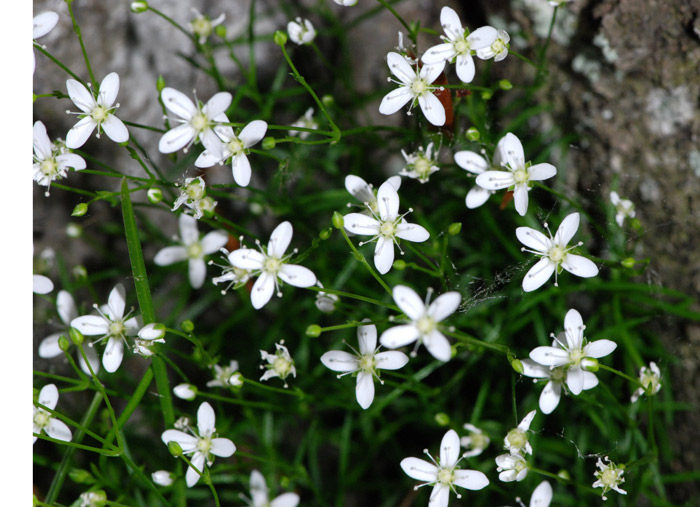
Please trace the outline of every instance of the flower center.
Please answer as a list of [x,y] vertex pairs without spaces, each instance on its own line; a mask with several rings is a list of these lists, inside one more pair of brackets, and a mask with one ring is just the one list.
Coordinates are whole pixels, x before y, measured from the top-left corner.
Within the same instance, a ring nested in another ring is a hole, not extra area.
[[501,39],[497,39],[491,46],[492,50],[496,53],[500,53],[505,49],[505,45]]
[[58,174],[58,165],[55,160],[55,159],[51,158],[45,160],[40,163],[40,171],[46,176],[53,176]]
[[201,185],[197,184],[189,184],[186,189],[186,193],[189,199],[194,201],[201,200],[204,196],[204,189]]
[[200,112],[198,112],[191,118],[190,123],[191,127],[197,131],[197,132],[201,132],[208,128],[209,124],[209,120],[207,116]]
[[465,39],[461,39],[457,41],[456,41],[453,46],[455,52],[461,55],[466,53],[469,52],[470,48],[470,43]]
[[196,447],[198,448],[196,449],[205,455],[205,456],[208,455],[212,445],[211,438],[209,437],[204,437],[206,438],[202,438],[198,439]]
[[528,182],[529,176],[527,169],[521,168],[513,172],[513,177],[516,185],[520,185],[525,184]]
[[416,78],[411,85],[411,91],[415,97],[421,96],[427,92],[429,88],[428,83],[424,79],[420,78]]
[[579,349],[575,350],[571,350],[569,353],[570,364],[572,365],[576,365],[580,364],[581,360],[585,357],[583,351]]
[[528,441],[527,434],[522,430],[518,428],[510,430],[506,437],[506,440],[511,448],[514,448],[518,450],[524,448]]
[[271,274],[275,274],[281,269],[282,263],[279,259],[272,257],[267,257],[263,264],[263,271]]
[[200,243],[197,241],[187,246],[187,252],[188,258],[193,259],[199,259],[203,257],[203,249]]
[[452,469],[446,468],[440,468],[437,473],[437,482],[445,486],[448,486],[452,484],[454,480],[454,474]]
[[431,161],[423,157],[418,157],[414,165],[414,169],[417,175],[422,178],[426,178],[430,175],[430,171],[432,166]]
[[231,152],[232,156],[237,156],[244,152],[244,145],[240,139],[234,137],[227,145],[228,150]]
[[425,315],[416,322],[416,326],[422,336],[426,336],[432,333],[436,329],[436,324],[434,320],[429,316]]
[[359,357],[359,369],[367,373],[372,373],[375,368],[376,362],[373,354],[366,354]]
[[288,360],[281,356],[277,356],[272,365],[273,370],[278,374],[280,378],[284,379],[291,371],[292,363]]
[[553,369],[552,369],[550,373],[551,377],[551,380],[556,383],[563,383],[566,375],[564,369],[561,367],[557,367]]
[[396,227],[393,222],[387,222],[382,223],[379,229],[379,234],[384,237],[388,239],[393,238],[396,232]]
[[485,434],[481,433],[475,433],[471,435],[471,444],[473,448],[478,449],[483,449],[487,447],[489,443],[489,439]]
[[111,336],[115,336],[115,337],[123,335],[125,328],[124,324],[120,319],[119,321],[115,321],[110,323],[108,328],[110,337]]
[[98,124],[103,123],[107,118],[109,114],[109,110],[103,106],[98,105],[91,111],[90,115],[94,121]]
[[558,245],[554,245],[547,253],[547,255],[551,261],[558,265],[565,259],[567,253],[565,249]]
[[601,473],[600,481],[608,487],[611,487],[616,485],[618,481],[617,476],[617,469],[608,469]]
[[210,20],[205,18],[195,18],[191,23],[192,31],[197,35],[201,37],[207,37],[211,35],[212,31],[212,25]]
[[51,415],[47,412],[41,409],[37,409],[36,414],[35,413],[33,421],[36,426],[41,430],[48,424],[50,419],[51,419]]

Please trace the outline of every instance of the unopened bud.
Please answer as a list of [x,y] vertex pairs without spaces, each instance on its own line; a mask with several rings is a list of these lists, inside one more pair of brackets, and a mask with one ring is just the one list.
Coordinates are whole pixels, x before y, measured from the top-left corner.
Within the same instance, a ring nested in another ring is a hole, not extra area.
[[72,481],[79,484],[90,484],[95,482],[94,478],[90,472],[84,469],[72,468],[68,474]]
[[439,426],[448,426],[450,423],[450,418],[447,413],[441,412],[436,414],[435,414],[434,418],[436,422]]
[[509,90],[513,88],[513,86],[512,84],[509,80],[505,79],[504,79],[499,81],[499,87],[503,90]]
[[334,212],[332,218],[332,222],[333,226],[337,229],[342,229],[344,226],[344,218],[338,211]]
[[455,222],[457,223],[453,223],[448,226],[448,234],[452,236],[458,235],[461,231],[463,225],[459,222]]
[[159,75],[156,82],[156,88],[159,94],[161,93],[166,86],[165,78],[161,75]]
[[183,453],[183,452],[182,448],[178,442],[174,441],[170,441],[167,445],[168,449],[172,456],[176,457],[180,457]]
[[288,38],[286,34],[283,32],[279,30],[278,30],[274,33],[273,40],[276,44],[280,46],[284,46],[287,42]]
[[162,201],[163,195],[162,191],[160,188],[156,187],[152,187],[148,189],[147,193],[147,197],[149,201],[153,204],[157,204]]
[[66,225],[66,235],[70,238],[74,239],[78,238],[82,236],[83,230],[82,226],[76,223],[71,222]]
[[227,35],[227,30],[225,25],[221,24],[217,25],[214,29],[215,34],[219,37],[223,39],[225,39]]
[[79,204],[75,206],[73,211],[72,212],[72,216],[78,217],[83,216],[87,213],[88,209],[88,204],[86,203],[79,203]]
[[471,127],[467,130],[466,135],[467,139],[471,141],[478,141],[480,137],[480,133],[478,129],[475,127]]
[[332,233],[332,228],[329,227],[329,228],[323,230],[319,233],[319,237],[323,240],[328,240],[330,237]]
[[84,341],[84,337],[83,335],[78,329],[74,328],[70,328],[69,333],[70,338],[72,342],[76,345],[81,345]]
[[197,394],[197,387],[191,384],[184,383],[178,385],[173,388],[173,392],[176,397],[189,401],[193,401]]
[[588,357],[582,363],[583,369],[587,371],[595,373],[599,370],[599,363],[597,359]]
[[325,94],[321,99],[321,101],[326,108],[328,108],[334,105],[335,101],[334,97],[329,94]]
[[139,0],[137,1],[133,1],[130,6],[130,10],[134,13],[142,13],[148,10],[148,5],[147,1],[143,0]]
[[317,324],[313,324],[308,326],[305,333],[307,336],[315,338],[319,336],[322,332],[322,328],[318,325]]
[[173,477],[171,473],[162,469],[151,474],[151,478],[155,484],[166,487],[171,485],[173,482]]
[[517,359],[515,359],[511,361],[511,366],[513,370],[520,374],[524,374],[524,367],[521,360]]
[[82,265],[77,265],[73,267],[72,271],[73,277],[77,280],[82,280],[87,278],[87,269]]
[[401,259],[394,261],[393,266],[393,268],[400,271],[406,269],[407,264],[406,263],[406,262]]
[[262,144],[262,148],[265,150],[270,150],[275,148],[276,144],[276,139],[273,137],[268,137],[270,136],[263,138]]
[[234,372],[229,378],[227,382],[231,387],[235,389],[239,389],[243,386],[245,378],[244,377],[240,372]]
[[485,91],[484,90],[481,94],[482,99],[485,100],[489,100],[492,98],[493,94],[493,92],[489,90]]
[[58,345],[60,349],[64,352],[68,351],[70,347],[70,343],[68,339],[63,335],[61,335],[58,340]]
[[194,325],[192,321],[190,320],[186,320],[181,323],[181,328],[184,332],[188,333],[192,333],[194,330]]
[[564,480],[568,481],[572,480],[571,479],[570,473],[567,470],[563,469],[561,469],[557,474],[557,476]]
[[627,257],[621,261],[621,265],[625,268],[630,269],[634,268],[636,261],[635,259],[631,257]]

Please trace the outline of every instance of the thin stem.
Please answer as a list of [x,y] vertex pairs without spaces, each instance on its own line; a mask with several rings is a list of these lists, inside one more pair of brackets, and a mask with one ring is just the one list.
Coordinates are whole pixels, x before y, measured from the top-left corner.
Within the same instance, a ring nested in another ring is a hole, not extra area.
[[[362,253],[357,249],[353,243],[349,238],[344,228],[339,229],[343,236],[353,252],[355,258],[363,264],[372,275],[379,283],[385,290],[389,295],[392,295],[392,291],[384,281],[379,275],[369,264],[369,263]],[[393,245],[390,246],[393,248]]]
[[76,20],[72,7],[72,0],[66,2],[67,4],[73,27],[75,33],[78,39],[90,79],[94,90],[98,90],[98,84],[93,73],[84,43],[82,37],[80,28]]
[[643,389],[647,389],[645,385],[641,383],[639,379],[632,377],[620,371],[605,365],[606,364],[599,363],[598,366],[601,369],[603,369],[615,374],[631,382],[637,386]]
[[377,0],[382,6],[391,12],[394,16],[404,27],[406,29],[414,44],[416,43],[416,35],[410,26],[400,15],[393,7],[384,0]]
[[309,290],[331,294],[337,295],[341,297],[345,297],[373,304],[379,306],[383,307],[388,308],[395,311],[400,312],[400,309],[395,305],[387,303],[368,297],[342,291],[324,287],[324,288],[313,286],[306,288]]
[[[60,61],[45,49],[42,46],[35,42],[33,47],[43,54],[48,58],[60,68],[74,79],[84,84],[84,83],[80,77],[74,73],[66,66]],[[51,96],[54,94],[48,94]]]
[[294,390],[292,390],[270,386],[245,378],[243,380],[244,384],[246,384],[257,387],[257,388],[281,394],[285,394],[290,396],[301,397],[306,397],[307,395],[302,391],[297,388]]
[[162,12],[154,8],[149,4],[148,9],[153,12],[157,15],[161,17],[180,31],[184,34],[195,43],[197,42],[193,34],[192,34],[179,24],[175,21],[166,15]]

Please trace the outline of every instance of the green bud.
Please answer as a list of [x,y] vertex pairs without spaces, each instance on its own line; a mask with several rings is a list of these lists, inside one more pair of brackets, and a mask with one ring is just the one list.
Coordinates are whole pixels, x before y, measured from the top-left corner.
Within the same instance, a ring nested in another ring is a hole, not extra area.
[[466,135],[467,139],[471,141],[478,141],[480,137],[480,133],[478,129],[475,127],[471,127],[467,130]]
[[481,94],[482,99],[487,101],[491,99],[493,95],[493,92],[489,90],[485,91],[484,90]]
[[406,269],[406,262],[401,259],[394,261],[393,266],[394,269],[398,270],[402,270]]
[[227,30],[225,25],[221,24],[215,27],[214,31],[217,36],[223,39],[225,39],[227,35]]
[[276,44],[280,46],[284,46],[287,42],[288,38],[286,34],[283,32],[279,30],[278,30],[274,33],[273,40]]
[[268,136],[263,139],[262,144],[262,148],[265,150],[270,150],[276,147],[276,139]]
[[626,258],[621,261],[621,265],[625,268],[630,269],[634,268],[636,261],[633,257],[629,257],[627,258]]
[[33,102],[36,102],[37,98],[38,98],[36,94],[33,94]]
[[190,320],[186,320],[181,323],[181,328],[184,332],[188,333],[192,333],[194,330],[194,325],[192,321]]
[[571,479],[571,477],[568,471],[564,469],[561,469],[557,474],[557,476],[566,481],[570,481]]
[[156,187],[152,187],[148,189],[147,193],[147,197],[149,201],[153,204],[157,204],[162,201],[163,195],[162,191],[160,188]]
[[229,377],[228,382],[228,384],[235,390],[239,390],[243,385],[245,380],[243,375],[239,372],[235,372]]
[[292,489],[292,484],[289,477],[285,476],[282,476],[279,480],[279,484],[281,489],[284,490]]
[[307,336],[315,338],[319,336],[322,332],[322,328],[318,325],[316,324],[312,324],[314,325],[309,325],[306,330],[306,334]]
[[334,212],[332,218],[332,222],[333,226],[337,229],[342,229],[344,226],[344,218],[338,211]]
[[143,0],[139,0],[137,1],[133,1],[130,6],[131,11],[134,13],[142,13],[148,10],[148,5],[147,1]]
[[69,340],[63,335],[61,335],[58,340],[58,345],[60,349],[64,352],[68,351],[71,345]]
[[88,209],[88,204],[86,203],[79,203],[79,204],[75,206],[73,211],[72,212],[72,216],[78,217],[83,216],[87,213]]
[[161,75],[159,75],[156,82],[156,88],[159,94],[161,93],[166,86],[165,78]]
[[82,333],[77,329],[71,327],[69,331],[69,335],[72,342],[76,345],[81,345],[84,341],[84,337]]
[[326,108],[328,108],[334,105],[335,104],[335,100],[333,96],[329,94],[325,94],[321,99],[321,101]]
[[439,426],[448,426],[450,423],[450,418],[446,413],[442,412],[435,414],[434,418],[436,422]]
[[72,271],[73,277],[77,280],[82,280],[87,278],[87,271],[84,265],[77,265],[73,267]]
[[513,88],[513,86],[512,84],[509,80],[505,79],[504,79],[499,81],[499,87],[503,90],[509,90]]
[[331,236],[332,232],[332,228],[328,227],[330,228],[323,229],[319,234],[319,237],[323,240],[328,240]]
[[524,373],[524,367],[521,360],[517,359],[515,359],[511,361],[511,366],[517,373],[522,374]]
[[183,451],[179,443],[175,441],[170,441],[167,445],[168,449],[172,456],[176,457],[180,457],[183,453]]
[[587,371],[595,373],[599,370],[599,363],[597,359],[588,357],[586,359],[586,365],[583,369]]
[[202,472],[201,479],[205,485],[210,485],[212,484],[211,480],[211,476],[208,468],[206,466],[203,470],[199,470]]
[[80,484],[90,484],[95,482],[95,479],[89,471],[82,469],[73,468],[69,472],[69,476],[73,482]]
[[462,225],[460,222],[456,222],[451,224],[448,226],[448,234],[452,236],[458,235],[461,231],[462,227]]

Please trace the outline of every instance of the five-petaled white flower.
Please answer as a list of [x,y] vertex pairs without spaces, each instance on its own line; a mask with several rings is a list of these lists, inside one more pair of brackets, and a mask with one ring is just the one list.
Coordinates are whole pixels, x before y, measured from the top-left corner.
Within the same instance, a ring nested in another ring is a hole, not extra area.
[[[523,375],[534,378],[533,382],[538,382],[539,378],[547,381],[539,399],[539,406],[541,411],[545,414],[551,414],[557,407],[561,398],[562,387],[565,385],[567,374],[565,367],[552,367],[541,365],[530,359],[521,360],[523,368]],[[592,372],[584,371],[583,373],[584,377],[583,390],[588,390],[598,386],[598,379]],[[559,347],[559,341],[553,340],[552,347]]]
[[409,155],[402,149],[402,155],[406,161],[406,165],[399,174],[405,176],[416,179],[421,183],[425,183],[429,181],[430,175],[440,170],[437,164],[438,152],[432,153],[434,143],[430,142],[425,150],[421,147],[415,152]]
[[291,256],[297,252],[296,248],[291,255],[284,255],[292,239],[293,229],[289,221],[284,221],[273,230],[266,250],[261,246],[259,241],[255,241],[260,251],[246,248],[235,250],[229,254],[228,258],[233,267],[248,270],[258,277],[251,290],[251,301],[254,308],[259,309],[269,302],[272,296],[276,292],[278,297],[282,296],[278,280],[297,287],[309,287],[315,284],[317,280],[313,272],[306,267],[287,263]]
[[228,242],[228,234],[222,230],[215,230],[208,233],[200,241],[196,218],[182,213],[179,219],[179,228],[183,246],[172,246],[161,249],[154,258],[154,263],[159,266],[167,266],[188,259],[188,275],[191,286],[195,289],[201,288],[206,277],[206,264],[203,256],[217,252]]
[[166,445],[170,442],[177,442],[181,447],[184,455],[188,455],[192,466],[186,471],[186,483],[188,487],[194,486],[198,481],[205,465],[211,466],[213,462],[213,456],[228,458],[234,454],[236,447],[230,439],[224,438],[215,438],[216,433],[215,422],[215,412],[209,403],[203,402],[198,409],[197,418],[197,431],[187,425],[187,429],[191,434],[175,429],[166,430],[162,435],[162,440]]
[[213,127],[218,123],[229,121],[225,113],[232,100],[232,95],[227,92],[219,92],[212,96],[207,103],[203,105],[195,98],[196,104],[181,92],[167,86],[161,93],[162,101],[167,110],[179,117],[180,125],[166,132],[159,141],[159,151],[166,154],[173,153],[184,147],[185,153],[192,144],[199,140],[203,142],[206,137],[212,146],[217,140]]
[[465,423],[463,427],[470,432],[470,435],[461,437],[460,440],[460,445],[468,450],[462,455],[466,458],[473,457],[480,455],[490,443],[490,437],[480,429],[469,423]]
[[495,62],[501,61],[507,57],[509,50],[510,35],[505,31],[500,29],[497,32],[497,37],[495,41],[488,46],[476,50],[476,54],[480,59],[487,60],[493,58]]
[[631,200],[625,199],[621,199],[617,192],[613,191],[610,194],[610,198],[611,202],[615,208],[616,212],[616,217],[615,217],[617,224],[622,228],[624,221],[626,217],[634,218],[636,214],[634,209],[634,205]]
[[214,379],[209,381],[206,383],[207,387],[241,387],[243,382],[242,376],[239,371],[238,373],[239,365],[236,360],[231,360],[228,366],[221,366],[218,364],[213,365],[214,373]]
[[[303,115],[289,126],[295,128],[300,128],[316,130],[320,127],[317,121],[314,117],[314,109],[310,106]],[[290,136],[299,136],[299,138],[303,140],[307,138],[312,132],[306,131],[296,130],[292,130],[288,132]]]
[[287,26],[287,29],[290,40],[298,45],[309,44],[316,38],[316,31],[311,22],[307,19],[302,19],[298,16],[295,21],[290,21]]
[[433,65],[441,62],[450,61],[456,58],[456,74],[463,83],[469,83],[473,80],[475,73],[475,66],[472,55],[472,51],[488,47],[496,41],[498,34],[497,30],[490,26],[484,26],[467,35],[467,30],[463,28],[459,16],[452,8],[446,6],[441,9],[440,21],[446,36],[441,37],[444,42],[428,49],[422,56],[422,61],[428,65]]
[[399,81],[389,78],[390,82],[396,83],[400,86],[386,95],[382,100],[379,107],[379,113],[386,115],[390,115],[396,112],[406,104],[410,102],[408,115],[417,102],[426,118],[430,123],[436,126],[444,126],[446,119],[446,113],[443,105],[433,92],[440,87],[431,85],[440,75],[443,71],[445,64],[444,60],[432,65],[423,65],[420,69],[412,67],[408,60],[404,56],[391,51],[387,56],[387,63],[391,72]]
[[567,248],[568,243],[572,239],[578,228],[580,219],[579,213],[573,213],[564,218],[553,238],[546,222],[544,226],[549,234],[549,238],[537,230],[527,227],[517,227],[516,232],[517,239],[527,247],[520,249],[534,254],[542,258],[526,273],[521,286],[525,292],[534,291],[541,286],[555,273],[555,286],[558,286],[558,275],[563,269],[577,276],[587,278],[596,276],[599,270],[597,266],[590,260],[582,256],[570,253],[571,250],[583,244],[582,242]]
[[566,367],[566,383],[572,394],[577,395],[583,391],[586,381],[585,369],[594,368],[598,365],[597,359],[608,355],[616,349],[617,344],[609,340],[605,339],[588,342],[584,337],[584,325],[580,313],[574,309],[570,309],[565,316],[564,325],[564,338],[551,335],[558,343],[559,347],[543,346],[537,347],[530,352],[530,358],[540,364],[551,368]]
[[522,481],[527,475],[529,469],[529,465],[523,456],[519,454],[504,454],[496,457],[497,470],[499,473],[499,480],[505,482]]
[[81,148],[96,127],[98,139],[102,129],[113,142],[122,143],[128,141],[129,133],[123,122],[113,114],[120,105],[115,103],[120,84],[118,73],[112,72],[105,77],[100,84],[97,97],[81,83],[72,79],[65,81],[69,97],[82,112],[78,113],[67,113],[80,115],[81,119],[68,131],[66,138],[66,146],[71,149]]
[[[399,285],[393,288],[392,294],[395,302],[401,310],[411,321],[410,323],[393,327],[384,331],[380,338],[380,342],[383,346],[394,349],[417,341],[416,349],[422,342],[435,359],[447,362],[451,356],[451,348],[448,341],[439,329],[439,323],[456,311],[461,302],[461,295],[455,291],[445,293],[436,298],[433,302],[428,303],[433,290],[429,290],[424,304],[416,292],[405,286]],[[412,355],[416,354],[414,349]]]
[[284,383],[284,388],[288,387],[286,377],[291,375],[296,378],[296,369],[292,358],[286,346],[282,345],[285,341],[281,339],[280,343],[275,343],[276,352],[273,355],[263,350],[260,350],[262,360],[267,361],[267,364],[259,366],[262,369],[266,369],[265,373],[261,376],[260,380],[265,381],[271,378],[276,377],[280,378]]
[[[56,12],[50,11],[46,11],[33,17],[33,39],[36,44],[36,39],[46,35],[55,27],[59,20],[59,16]],[[32,51],[32,73],[34,73],[35,67],[35,56]]]
[[33,175],[33,179],[40,185],[48,187],[44,195],[49,196],[50,186],[53,181],[59,180],[67,176],[67,170],[71,168],[78,171],[86,168],[86,162],[82,157],[66,150],[61,142],[57,143],[52,143],[47,134],[46,128],[41,121],[36,121],[33,127],[33,148],[34,152]]
[[258,470],[252,470],[250,478],[250,488],[251,498],[249,503],[247,498],[244,500],[252,507],[295,507],[299,504],[300,498],[298,494],[290,492],[284,493],[270,501],[268,490],[264,477]]
[[206,196],[206,185],[204,180],[201,176],[194,178],[186,178],[180,195],[175,201],[173,205],[172,211],[174,211],[184,204],[188,208],[192,210],[194,218],[199,219],[207,212],[213,209],[217,203],[210,198]]
[[661,372],[656,363],[653,361],[649,363],[649,367],[642,366],[639,373],[639,381],[645,387],[640,387],[631,395],[631,402],[636,402],[639,397],[648,392],[650,396],[658,393],[662,386],[660,382]]
[[380,381],[378,370],[382,369],[391,370],[398,370],[407,364],[409,359],[404,353],[397,351],[378,352],[377,341],[377,331],[376,326],[370,324],[358,327],[357,334],[359,345],[359,351],[352,349],[356,354],[335,350],[324,353],[321,357],[321,362],[328,368],[334,371],[343,372],[338,378],[347,374],[357,374],[356,397],[358,403],[363,409],[367,409],[372,404],[375,392],[374,383],[374,376]]
[[244,188],[249,184],[251,176],[251,167],[246,155],[251,147],[260,141],[265,135],[267,128],[267,123],[261,120],[254,120],[244,127],[237,137],[232,127],[223,125],[214,127],[214,131],[218,136],[206,136],[202,141],[206,149],[199,156],[195,162],[195,166],[201,168],[210,167],[218,163],[222,164],[231,157],[232,174],[235,182]]
[[[500,165],[500,151],[497,145],[493,158],[493,162],[489,163],[487,159],[475,153],[468,151],[459,151],[454,154],[454,159],[456,164],[463,169],[477,176],[491,169]],[[485,189],[478,185],[474,185],[467,194],[465,201],[467,208],[474,209],[484,204],[495,191]],[[501,143],[505,137],[498,142]]]
[[[69,441],[73,438],[70,428],[62,421],[55,417],[49,412],[39,407],[33,406],[33,432],[39,434],[43,431],[50,437],[58,440]],[[41,389],[38,399],[38,403],[47,407],[52,410],[55,409],[59,396],[58,390],[54,384],[48,384]],[[38,437],[34,434],[33,441],[35,443]]]
[[406,222],[404,216],[414,210],[410,209],[407,213],[399,215],[399,196],[391,181],[387,181],[378,188],[377,199],[378,215],[367,204],[373,216],[357,213],[351,213],[344,216],[344,228],[350,232],[360,235],[372,235],[373,239],[359,244],[361,245],[375,241],[374,263],[379,273],[384,274],[389,271],[394,261],[394,244],[398,245],[398,238],[414,242],[422,242],[427,240],[430,235],[426,229],[419,225]]
[[449,430],[443,437],[441,442],[439,459],[437,461],[425,450],[432,463],[416,457],[411,457],[403,459],[400,464],[404,472],[409,476],[424,483],[414,488],[415,489],[425,485],[432,485],[433,489],[431,493],[429,503],[429,507],[448,507],[450,490],[454,492],[459,499],[462,495],[456,492],[456,486],[472,490],[481,490],[489,484],[488,478],[480,471],[456,468],[461,459],[460,454],[460,444],[459,437],[454,430]]
[[124,316],[125,304],[125,287],[119,282],[111,291],[108,300],[108,304],[101,307],[93,305],[100,315],[93,315],[81,316],[71,321],[70,325],[78,330],[84,335],[90,336],[103,335],[89,346],[107,339],[107,344],[102,357],[102,363],[106,371],[111,373],[116,371],[122,362],[124,349],[124,344],[128,337],[132,337],[137,334],[140,326],[139,321],[136,317],[129,318],[130,312]]
[[606,465],[600,457],[595,465],[600,469],[593,472],[597,480],[592,485],[594,488],[599,487],[603,489],[602,494],[602,499],[607,501],[606,493],[611,489],[622,495],[627,495],[626,491],[621,489],[620,485],[626,481],[623,476],[624,472],[624,466],[618,466],[606,456],[605,457]]
[[510,430],[504,439],[504,449],[508,450],[510,454],[532,454],[532,449],[527,432],[536,413],[535,409],[526,415],[518,425],[517,427]]
[[[366,206],[370,208],[364,212],[375,215],[379,214],[379,207],[377,199],[377,193],[372,184],[368,184],[363,178],[353,175],[348,175],[345,179],[345,187],[347,191]],[[401,177],[397,175],[387,179],[398,193],[401,184]],[[348,208],[352,205],[348,203]]]
[[556,169],[552,164],[542,163],[534,165],[525,162],[523,147],[519,139],[511,133],[507,133],[505,137],[499,141],[497,149],[500,153],[501,164],[507,171],[488,170],[477,176],[476,183],[483,188],[493,191],[506,188],[512,188],[516,211],[522,216],[526,214],[528,206],[528,195],[532,181],[539,181],[551,178],[556,174]]
[[212,20],[209,16],[201,14],[197,9],[193,8],[191,9],[195,16],[189,23],[190,30],[198,39],[199,44],[204,44],[209,36],[213,33],[213,29],[225,21],[225,13],[220,14],[218,17]]

